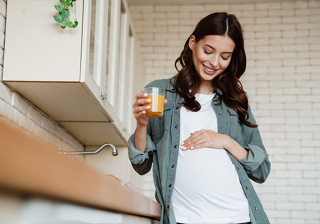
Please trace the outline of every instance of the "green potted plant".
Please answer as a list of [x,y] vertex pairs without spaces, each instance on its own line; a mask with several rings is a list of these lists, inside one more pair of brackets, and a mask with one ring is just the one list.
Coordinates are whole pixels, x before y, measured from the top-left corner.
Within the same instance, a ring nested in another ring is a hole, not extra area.
[[[53,16],[56,22],[58,22],[61,28],[64,29],[65,29],[67,25],[69,28],[73,28],[77,27],[78,24],[76,16],[76,0],[60,0],[60,4],[58,5],[54,5],[55,9],[59,12],[59,16],[55,15]],[[69,19],[70,13],[69,7],[73,8],[75,15],[75,21],[74,23]]]

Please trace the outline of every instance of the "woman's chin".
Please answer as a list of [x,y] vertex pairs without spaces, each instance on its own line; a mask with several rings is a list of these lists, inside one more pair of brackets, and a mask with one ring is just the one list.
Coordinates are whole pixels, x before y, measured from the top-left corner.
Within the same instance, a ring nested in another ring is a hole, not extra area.
[[216,73],[212,75],[205,74],[201,74],[200,76],[203,81],[210,81],[214,79],[215,77],[219,75],[219,73]]

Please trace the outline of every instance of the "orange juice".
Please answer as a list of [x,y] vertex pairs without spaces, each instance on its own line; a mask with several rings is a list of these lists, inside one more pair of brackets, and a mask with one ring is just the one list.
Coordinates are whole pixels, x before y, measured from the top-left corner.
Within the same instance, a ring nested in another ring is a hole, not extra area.
[[163,114],[164,105],[164,101],[165,97],[161,95],[151,95],[151,94],[147,96],[147,99],[151,99],[151,102],[144,105],[145,106],[150,106],[150,109],[146,111],[145,117],[161,117]]

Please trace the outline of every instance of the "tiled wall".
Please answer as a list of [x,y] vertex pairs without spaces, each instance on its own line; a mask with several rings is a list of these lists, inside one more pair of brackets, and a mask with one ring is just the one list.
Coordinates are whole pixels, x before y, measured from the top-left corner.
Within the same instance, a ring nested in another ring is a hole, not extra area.
[[[58,149],[60,145],[63,150],[68,151],[72,151],[76,150],[80,151],[84,151],[84,146],[63,128],[47,115],[12,89],[0,82],[0,118],[9,120],[26,131],[32,134],[54,146]],[[0,0],[0,77],[2,77],[3,66],[3,59],[5,48],[5,35],[6,13],[6,8],[7,0]],[[80,160],[82,160],[82,156],[77,156]]]
[[[245,46],[248,60],[246,73],[242,80],[245,90],[249,96],[249,101],[259,126],[262,137],[272,163],[272,171],[267,181],[262,185],[254,184],[255,188],[272,223],[320,223],[320,217],[320,1],[297,1],[297,2],[242,4],[177,5],[147,5],[130,7],[132,17],[134,21],[135,31],[139,39],[146,69],[147,77],[146,83],[156,79],[173,77],[176,73],[174,66],[174,61],[179,55],[186,40],[192,32],[194,27],[199,20],[212,12],[223,11],[235,14],[243,26],[245,33]],[[151,172],[144,177],[144,192],[148,197],[154,198],[154,188]]]

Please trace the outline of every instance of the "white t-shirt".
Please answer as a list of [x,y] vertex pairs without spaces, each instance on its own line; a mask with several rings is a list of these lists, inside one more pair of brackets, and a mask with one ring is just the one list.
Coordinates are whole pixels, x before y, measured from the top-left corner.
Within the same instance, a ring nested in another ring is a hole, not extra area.
[[[172,197],[172,202],[177,222],[184,223],[215,223],[224,224],[250,222],[248,201],[242,189],[238,175],[225,149],[203,148],[201,149],[182,151],[180,148],[178,158],[175,182]],[[217,117],[211,105],[214,95],[196,94],[196,99],[201,105],[201,110],[197,112],[188,111],[185,107],[181,107],[180,118],[180,143],[190,137],[190,133],[203,129],[218,132]]]

